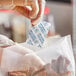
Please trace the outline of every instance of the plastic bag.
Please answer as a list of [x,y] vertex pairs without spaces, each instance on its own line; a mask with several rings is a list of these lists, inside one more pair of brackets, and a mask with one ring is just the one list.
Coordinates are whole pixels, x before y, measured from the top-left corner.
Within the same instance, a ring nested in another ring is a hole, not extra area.
[[[25,43],[20,43],[21,46],[29,48],[33,51],[36,52],[41,50],[42,49],[47,47],[51,45],[55,42],[58,41],[56,40],[60,38],[60,35],[55,35],[57,36],[52,36],[48,38],[45,38],[45,40],[42,48],[36,47],[38,46],[28,44],[24,42]],[[49,43],[49,41],[50,41],[50,42]]]
[[35,46],[32,46],[26,44],[22,44],[22,46],[27,47],[25,46],[29,47],[30,46],[30,50],[31,49],[36,52],[36,53],[46,64],[50,63],[51,65],[51,67],[55,72],[60,73],[64,73],[68,71],[71,71],[71,76],[75,76],[75,63],[74,58],[73,51],[71,43],[71,39],[69,35],[64,37],[60,37],[59,35],[51,37],[50,37],[46,39],[45,44],[45,45],[47,45],[42,48],[41,49]]
[[[2,56],[1,67],[1,71],[3,75],[1,76],[10,76],[8,74],[9,72],[18,71],[27,71],[29,68],[29,71],[31,67],[37,69],[39,68],[37,67],[40,67],[44,65],[44,62],[31,50],[23,47],[17,44],[15,45],[10,47],[4,48],[3,55]],[[33,60],[33,64],[32,62]]]
[[[59,74],[64,73],[69,71],[71,72],[71,76],[75,76],[75,64],[73,55],[71,43],[70,38],[70,36],[66,36],[66,37],[59,38],[55,38],[55,41],[53,40],[54,43],[52,43],[47,47],[43,48],[39,51],[34,52],[31,50],[21,46],[21,45],[16,44],[16,45],[9,47],[4,49],[3,58],[2,56],[1,70],[3,75],[1,76],[12,76],[9,74],[18,74],[15,76],[19,76],[19,74],[23,74],[26,72],[28,74],[31,74],[31,76],[51,76],[52,73],[54,72],[55,75],[52,76],[58,76],[60,76],[55,74]],[[51,42],[50,40],[49,43]],[[8,52],[7,50],[8,48]],[[26,76],[24,75],[22,75],[24,76]],[[29,75],[26,75],[27,76]]]
[[75,63],[73,53],[71,42],[71,40],[70,36],[64,36],[66,37],[58,38],[53,40],[52,45],[51,43],[50,45],[51,41],[49,41],[49,46],[35,53],[47,64],[48,63],[50,63],[53,70],[58,73],[64,73],[68,71],[72,72],[71,73],[71,76],[75,76]]
[[54,72],[54,74],[52,76],[54,75],[54,76],[58,76],[60,75],[56,75],[57,74],[51,69],[51,65],[50,64],[46,64],[39,58],[41,57],[39,57],[34,53],[30,53],[29,55],[29,53],[25,55],[22,55],[18,53],[13,51],[12,49],[12,51],[10,50],[7,51],[3,53],[5,54],[3,58],[4,58],[4,62],[2,63],[5,63],[1,65],[1,69],[2,75],[0,76],[51,76],[52,73]]

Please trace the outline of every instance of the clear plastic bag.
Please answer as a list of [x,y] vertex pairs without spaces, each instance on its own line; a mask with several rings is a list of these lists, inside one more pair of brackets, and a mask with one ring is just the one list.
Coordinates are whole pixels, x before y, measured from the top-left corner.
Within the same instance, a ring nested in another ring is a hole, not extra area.
[[72,72],[71,73],[71,76],[75,76],[75,64],[73,52],[71,43],[71,39],[70,36],[64,36],[66,37],[58,38],[54,38],[52,43],[50,39],[49,41],[48,45],[49,43],[48,47],[47,47],[43,49],[38,52],[36,52],[39,57],[47,64],[48,63],[50,63],[53,70],[58,73],[64,73],[68,71]]
[[5,48],[3,52],[1,64],[1,69],[0,69],[2,74],[4,74],[1,76],[11,76],[9,75],[8,74],[14,71],[18,71],[16,72],[21,71],[27,71],[31,69],[31,68],[34,69],[38,69],[38,68],[43,66],[44,64],[44,62],[31,50],[27,48],[25,48],[21,46],[18,44],[15,45],[10,47]]
[[[71,72],[71,75],[72,76],[75,76],[75,63],[73,54],[72,47],[70,39],[70,36],[64,36],[66,37],[59,38],[55,38],[54,42],[53,40],[54,43],[52,43],[47,47],[41,49],[41,50],[34,52],[31,50],[21,46],[17,44],[17,45],[12,46],[5,49],[3,50],[5,50],[3,54],[1,66],[1,71],[2,71],[4,75],[1,76],[11,76],[13,74],[17,74],[12,76],[20,76],[18,75],[25,76],[60,76],[58,75],[63,74],[69,71]],[[63,76],[67,76],[67,75],[60,75]],[[27,75],[22,75],[25,73]],[[16,50],[20,49],[19,50],[19,51]],[[51,42],[50,40],[49,43]],[[7,50],[8,48],[8,52]],[[28,75],[29,74],[31,75]],[[69,75],[68,76],[71,76]]]

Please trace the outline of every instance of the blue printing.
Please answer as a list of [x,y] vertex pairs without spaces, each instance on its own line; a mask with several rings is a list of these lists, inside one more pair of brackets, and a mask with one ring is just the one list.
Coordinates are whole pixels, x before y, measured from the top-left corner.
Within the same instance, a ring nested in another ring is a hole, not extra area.
[[36,37],[33,32],[34,31],[30,30],[29,34],[34,42],[35,38],[36,40]]
[[44,39],[41,34],[39,34],[37,35],[41,43],[44,43]]
[[39,27],[42,33],[45,34],[46,32],[46,31],[42,24],[40,23],[38,27]]
[[[43,46],[41,45],[39,43],[40,40],[41,44],[45,43],[44,42],[44,39],[42,35],[39,31],[39,30],[40,29],[44,36],[45,36],[45,35],[47,32],[45,28],[43,27],[47,25],[47,22],[43,22],[43,24],[41,23],[37,26],[40,28],[38,29],[37,27],[33,27],[34,32],[31,30],[30,30],[29,34],[35,44],[39,44],[40,45],[36,45],[39,47]],[[39,34],[37,36],[39,40],[39,42],[36,38],[36,37],[34,33],[35,32],[35,33],[39,32]],[[30,40],[27,42],[32,45],[33,45],[32,41]]]
[[32,41],[30,40],[26,43],[33,45]]
[[35,31],[36,33],[39,32],[39,29],[36,28]]
[[32,30],[31,30],[29,34],[31,37],[34,43],[37,44],[38,42],[38,40],[37,40],[35,35]]

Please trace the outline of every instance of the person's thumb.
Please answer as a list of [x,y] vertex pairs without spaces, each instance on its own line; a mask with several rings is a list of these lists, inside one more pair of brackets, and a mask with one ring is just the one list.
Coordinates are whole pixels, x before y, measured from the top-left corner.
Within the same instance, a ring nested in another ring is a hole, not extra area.
[[60,74],[60,76],[70,76],[71,72],[65,72],[67,73]]

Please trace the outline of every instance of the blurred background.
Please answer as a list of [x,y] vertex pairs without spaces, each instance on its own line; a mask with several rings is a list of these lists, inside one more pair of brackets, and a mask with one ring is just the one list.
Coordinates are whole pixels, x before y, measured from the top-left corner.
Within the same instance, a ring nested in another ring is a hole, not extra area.
[[46,7],[50,8],[50,15],[52,15],[54,19],[55,26],[56,32],[62,35],[63,36],[69,34],[73,35],[72,34],[72,29],[73,21],[72,23],[73,19],[73,10],[72,1],[70,0],[47,0],[47,4]]
[[[73,4],[71,0],[46,0],[46,7],[44,12],[44,16],[43,20],[45,20],[51,23],[53,27],[54,30],[53,31],[61,35],[62,36],[70,34],[72,35],[72,30],[73,26],[72,28],[73,24]],[[6,35],[7,36],[13,40],[19,42],[24,42],[26,38],[25,32],[26,18],[22,16],[17,14],[11,13],[6,12],[6,10],[0,10],[0,34]]]

